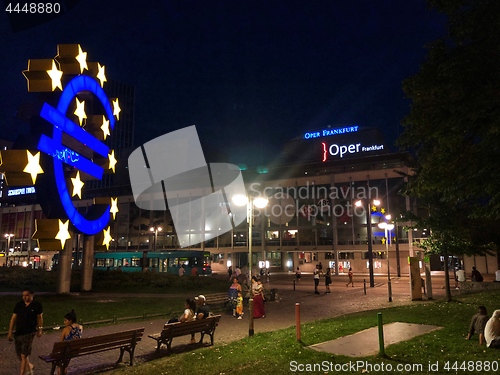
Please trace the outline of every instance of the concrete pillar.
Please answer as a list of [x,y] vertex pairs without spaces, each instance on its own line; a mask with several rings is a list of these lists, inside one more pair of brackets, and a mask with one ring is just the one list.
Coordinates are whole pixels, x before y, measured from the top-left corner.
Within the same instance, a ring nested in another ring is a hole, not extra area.
[[[72,254],[73,244],[73,238],[66,240],[64,249],[61,251],[59,251],[58,274],[58,279],[57,294],[66,294],[70,293],[71,277]],[[72,233],[72,237],[74,236]]]
[[83,238],[82,270],[81,282],[80,291],[91,291],[92,289],[93,268],[94,262],[94,236],[90,236],[84,235]]

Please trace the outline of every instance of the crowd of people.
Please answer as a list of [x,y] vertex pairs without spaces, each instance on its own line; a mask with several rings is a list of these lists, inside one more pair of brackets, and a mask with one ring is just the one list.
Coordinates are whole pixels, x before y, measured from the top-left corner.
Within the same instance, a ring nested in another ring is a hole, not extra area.
[[[43,328],[43,308],[41,303],[34,299],[34,291],[26,287],[22,292],[22,300],[15,305],[9,325],[8,340],[15,342],[16,354],[20,362],[20,375],[32,375],[34,367],[29,358],[31,354],[34,336],[41,337]],[[489,348],[500,348],[500,309],[494,311],[491,317],[488,316],[486,307],[481,305],[471,319],[466,339],[469,340],[477,333],[480,346],[485,344]],[[183,313],[180,317],[168,320],[167,324],[187,322],[207,318],[210,314],[210,307],[206,303],[206,297],[200,294],[193,299],[186,299]],[[241,270],[237,266],[235,272],[229,272],[231,283],[228,296],[231,303],[233,316],[241,320],[243,315],[243,289],[240,283]],[[252,275],[249,293],[253,300],[253,318],[265,318],[266,314],[265,307],[265,291],[261,279]],[[59,340],[64,341],[82,338],[83,327],[78,324],[76,313],[72,310],[64,316],[64,326]],[[320,275],[324,275],[325,279],[325,294],[330,293],[331,275],[331,269],[327,268],[323,274],[321,263],[315,266],[313,276],[315,289],[315,293],[319,294],[318,290]],[[472,281],[479,281],[483,279],[480,273],[474,267],[471,276]],[[348,273],[349,281],[347,285],[354,286],[352,269],[350,268]],[[295,275],[295,279],[298,284],[301,278],[301,273],[298,266]],[[194,333],[191,337],[191,343],[196,343]]]

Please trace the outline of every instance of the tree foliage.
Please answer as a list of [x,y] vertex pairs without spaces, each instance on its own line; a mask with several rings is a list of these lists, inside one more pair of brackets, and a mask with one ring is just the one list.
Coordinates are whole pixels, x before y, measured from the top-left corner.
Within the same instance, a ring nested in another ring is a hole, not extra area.
[[448,34],[428,46],[428,55],[417,74],[403,82],[403,90],[412,101],[409,115],[402,121],[405,129],[398,142],[401,147],[414,153],[414,173],[408,180],[407,193],[426,206],[429,215],[424,224],[432,229],[434,244],[428,248],[447,247],[448,254],[481,253],[491,248],[490,241],[498,243],[498,225],[500,216],[500,0],[429,0],[430,4],[448,16]]

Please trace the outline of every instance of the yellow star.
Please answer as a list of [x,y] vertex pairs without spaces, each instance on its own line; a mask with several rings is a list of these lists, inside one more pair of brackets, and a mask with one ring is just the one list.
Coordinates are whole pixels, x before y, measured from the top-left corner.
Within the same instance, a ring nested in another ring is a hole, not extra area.
[[116,213],[119,212],[118,205],[118,198],[111,198],[111,204],[110,213],[114,214],[113,215],[113,219],[114,221],[116,217]]
[[75,98],[77,107],[74,113],[79,119],[79,123],[81,127],[82,123],[82,121],[87,118],[87,116],[85,112],[85,101],[79,102],[78,98]]
[[33,184],[35,184],[36,180],[38,174],[40,174],[44,173],[43,169],[40,166],[39,162],[40,156],[40,152],[38,152],[34,155],[31,154],[29,150],[26,150],[27,152],[28,163],[24,169],[23,172],[29,173],[30,174],[32,178]]
[[58,70],[56,65],[54,61],[52,61],[52,69],[46,71],[50,78],[51,78],[52,84],[52,92],[53,90],[54,92],[55,88],[59,88],[62,92],[62,85],[61,80],[63,73],[62,71]]
[[114,149],[113,151],[112,149],[111,154],[108,155],[109,163],[109,169],[113,170],[113,173],[115,173],[115,166],[117,162],[117,161],[114,155]]
[[101,87],[103,87],[105,81],[106,83],[107,81],[105,74],[105,68],[104,64],[102,67],[98,62],[98,73],[96,76],[100,81]]
[[62,249],[64,249],[65,244],[66,240],[71,238],[71,236],[69,233],[68,227],[69,223],[68,219],[64,224],[59,218],[59,231],[55,237],[55,239],[59,239],[61,242]]
[[373,205],[372,204],[372,209],[371,207],[372,212],[377,212],[377,206]]
[[117,98],[112,102],[113,104],[113,115],[116,116],[117,120],[119,120],[119,115],[121,111],[121,109],[119,105],[118,98]]
[[110,134],[109,127],[109,122],[110,121],[106,120],[105,116],[103,116],[103,122],[101,128],[103,132],[103,139],[105,140],[107,136],[111,135]]
[[76,175],[76,178],[71,178],[71,179],[73,186],[73,192],[72,196],[78,195],[81,200],[82,196],[81,198],[81,192],[82,188],[84,185],[85,184],[81,181],[79,171],[78,171]]
[[107,250],[109,250],[109,246],[111,241],[112,241],[112,238],[110,234],[110,228],[108,225],[108,228],[104,230],[103,229],[104,236],[102,245],[105,245]]
[[87,53],[82,51],[81,46],[78,46],[79,52],[79,54],[75,57],[79,64],[81,73],[83,73],[84,68],[85,69],[88,69],[86,58],[87,58]]
[[383,214],[385,214],[385,208],[381,208],[380,212]]

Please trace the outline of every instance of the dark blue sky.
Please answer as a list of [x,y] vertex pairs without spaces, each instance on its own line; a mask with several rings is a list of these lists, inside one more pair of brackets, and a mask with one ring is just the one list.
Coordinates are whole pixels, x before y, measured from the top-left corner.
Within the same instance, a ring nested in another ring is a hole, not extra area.
[[189,125],[197,125],[201,141],[227,153],[231,162],[255,165],[269,162],[279,153],[282,143],[309,130],[337,124],[357,124],[381,129],[388,143],[392,143],[401,129],[398,125],[410,106],[401,89],[402,80],[417,72],[426,52],[423,46],[445,34],[445,18],[428,9],[425,0],[343,0],[261,1],[257,0],[217,1],[203,0],[159,1],[84,0],[64,15],[40,26],[13,33],[4,12],[0,21],[1,49],[2,102],[0,106],[0,138],[9,138],[16,109],[20,103],[30,98],[22,72],[26,69],[28,59],[55,57],[57,43],[79,43],[88,54],[88,61],[98,61],[106,65],[107,77],[134,85],[136,89],[136,144]]

